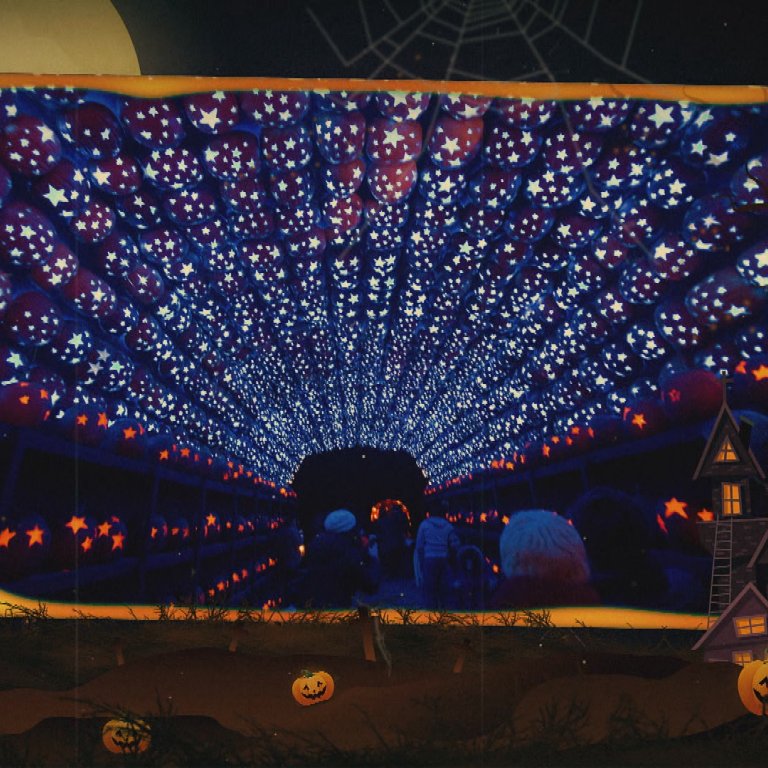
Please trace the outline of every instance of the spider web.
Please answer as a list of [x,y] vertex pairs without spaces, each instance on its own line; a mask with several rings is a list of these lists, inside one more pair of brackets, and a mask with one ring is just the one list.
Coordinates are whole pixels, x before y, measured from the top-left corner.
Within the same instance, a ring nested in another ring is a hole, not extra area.
[[[382,0],[358,0],[349,4],[345,20],[347,28],[344,41],[333,31],[339,27],[332,15],[332,4],[318,2],[306,10],[342,66],[364,72],[369,79],[392,76],[413,79],[424,77],[424,51],[428,62],[437,59],[445,62],[444,79],[479,80],[558,80],[564,65],[558,59],[589,60],[604,68],[613,81],[650,82],[642,74],[629,67],[637,28],[643,12],[643,0],[625,0],[621,4],[622,23],[614,23],[617,5],[609,10],[606,0],[596,0],[586,5],[581,0]],[[357,14],[359,36],[351,47],[348,41],[348,14]],[[602,14],[611,12],[612,24],[600,25]],[[608,28],[610,35],[602,34]]]

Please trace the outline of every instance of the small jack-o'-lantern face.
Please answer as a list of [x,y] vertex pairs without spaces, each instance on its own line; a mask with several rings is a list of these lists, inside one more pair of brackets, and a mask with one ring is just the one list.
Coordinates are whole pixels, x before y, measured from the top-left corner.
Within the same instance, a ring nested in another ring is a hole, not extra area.
[[151,742],[149,725],[145,722],[140,720],[128,721],[115,719],[107,722],[103,728],[102,739],[105,747],[111,752],[118,754],[136,754],[144,752],[149,748]]
[[752,681],[752,690],[756,699],[760,704],[762,709],[761,714],[768,712],[768,662],[763,662],[755,669]]
[[738,679],[738,693],[744,707],[750,712],[757,715],[762,715],[762,703],[757,697],[754,690],[755,675],[757,670],[764,666],[764,662],[760,660],[755,660],[744,665]]
[[758,660],[749,662],[742,667],[738,682],[739,697],[741,702],[748,711],[755,715],[763,715],[763,705],[757,698],[753,689],[755,678],[755,673],[759,667],[763,666],[764,662]]
[[323,671],[312,672],[306,670],[293,682],[292,691],[295,700],[302,706],[307,706],[331,699],[334,689],[334,685],[333,678],[327,673]]

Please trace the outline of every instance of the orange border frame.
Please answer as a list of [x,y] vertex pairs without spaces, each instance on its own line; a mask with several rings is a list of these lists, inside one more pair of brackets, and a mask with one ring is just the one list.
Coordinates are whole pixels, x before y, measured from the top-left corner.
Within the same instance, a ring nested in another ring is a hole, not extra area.
[[294,90],[399,91],[441,93],[460,93],[493,97],[528,98],[543,100],[572,100],[596,97],[674,101],[688,101],[705,104],[768,103],[768,86],[754,85],[715,86],[662,84],[544,83],[487,81],[373,80],[349,78],[222,77],[77,75],[58,75],[7,73],[0,75],[0,88],[23,87],[74,87],[104,90],[137,97],[158,97],[222,89],[231,90]]
[[[547,609],[552,626],[561,627],[590,627],[594,628],[706,630],[707,615],[687,614],[608,606],[595,606],[577,607],[571,606]],[[54,619],[72,619],[159,620],[158,605],[137,604],[123,605],[45,601],[21,596],[0,590],[0,618],[23,618],[26,612],[37,613],[43,605],[48,617]],[[513,610],[495,611],[449,611],[450,617],[448,624],[454,626],[510,626],[508,618],[515,614]],[[262,621],[289,624],[294,623],[301,624],[303,611],[263,610],[253,609],[251,613],[255,621]],[[440,614],[427,610],[416,610],[408,613],[407,623],[420,625],[440,622]],[[386,624],[405,624],[402,614],[396,609],[371,606],[371,610],[380,616]],[[319,618],[331,622],[355,612],[355,607],[348,610],[310,611],[312,622]],[[243,620],[243,614],[237,609],[227,609],[216,617],[229,621]],[[184,620],[188,613],[185,607],[173,607],[168,610],[170,620]],[[197,620],[205,620],[206,614],[205,606],[197,606]],[[527,626],[522,615],[515,621],[515,626]]]

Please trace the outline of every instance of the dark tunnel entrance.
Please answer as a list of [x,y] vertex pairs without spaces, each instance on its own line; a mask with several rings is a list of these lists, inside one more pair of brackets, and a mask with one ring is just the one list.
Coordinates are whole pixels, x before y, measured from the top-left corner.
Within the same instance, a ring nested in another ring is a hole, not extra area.
[[404,452],[385,451],[368,447],[356,447],[309,456],[304,459],[296,473],[292,486],[297,494],[297,516],[299,525],[307,536],[312,536],[322,528],[325,516],[335,509],[346,508],[355,514],[359,527],[369,528],[372,506],[385,499],[396,499],[403,502],[410,512],[414,531],[424,514],[424,491],[427,481],[422,471],[411,456]]

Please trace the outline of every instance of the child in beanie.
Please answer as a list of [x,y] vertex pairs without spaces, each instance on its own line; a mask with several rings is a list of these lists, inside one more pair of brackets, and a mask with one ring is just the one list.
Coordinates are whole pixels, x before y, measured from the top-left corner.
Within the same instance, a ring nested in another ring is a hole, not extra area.
[[328,514],[324,521],[324,529],[314,539],[308,549],[304,564],[308,591],[308,606],[319,608],[326,607],[353,608],[355,592],[362,591],[372,595],[378,590],[379,576],[378,563],[363,545],[357,534],[357,523],[355,515],[347,509],[338,509]]

